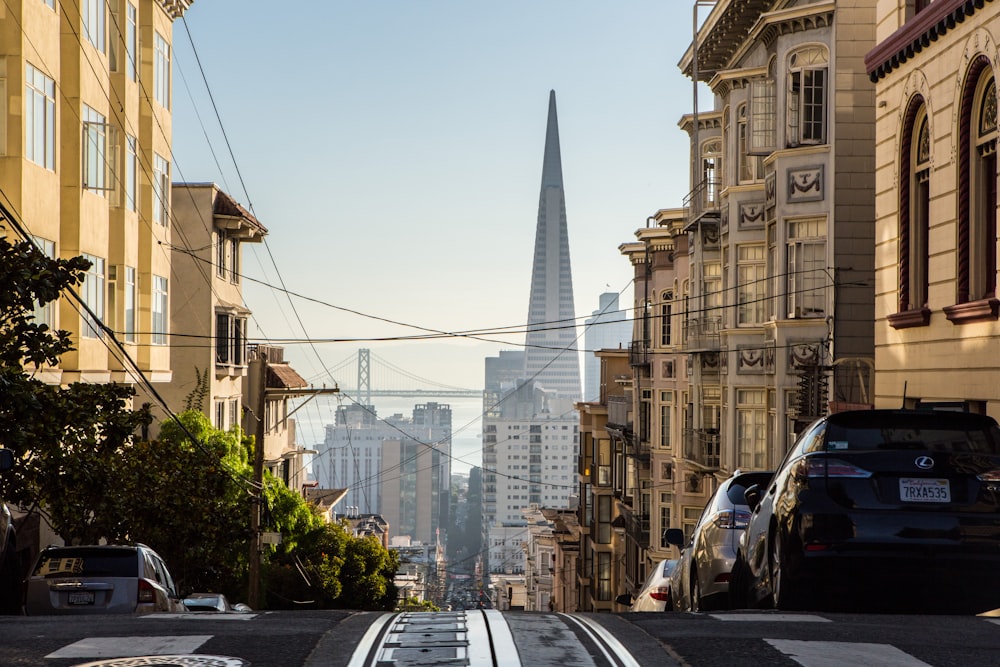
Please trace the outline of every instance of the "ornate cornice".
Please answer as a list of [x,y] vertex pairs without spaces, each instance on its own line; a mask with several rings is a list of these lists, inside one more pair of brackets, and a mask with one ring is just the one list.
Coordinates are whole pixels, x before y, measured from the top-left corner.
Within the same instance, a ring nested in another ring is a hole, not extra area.
[[158,0],[159,4],[170,17],[175,20],[181,18],[186,10],[189,9],[194,0]]
[[930,47],[935,41],[993,0],[936,0],[880,43],[864,57],[866,69],[872,82],[876,82],[917,54]]

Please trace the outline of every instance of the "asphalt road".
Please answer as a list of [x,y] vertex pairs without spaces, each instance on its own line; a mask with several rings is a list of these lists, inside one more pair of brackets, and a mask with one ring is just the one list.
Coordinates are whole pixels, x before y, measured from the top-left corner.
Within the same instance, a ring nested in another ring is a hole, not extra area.
[[[1000,618],[946,616],[752,612],[575,615],[515,612],[501,616],[516,647],[496,655],[497,665],[581,667],[588,664],[714,666],[803,665],[807,667],[874,665],[897,667],[990,665],[1000,663]],[[333,611],[301,611],[222,616],[205,615],[125,617],[106,616],[40,617],[0,617],[0,667],[66,667],[96,663],[117,667],[348,667],[362,638],[370,642],[376,633],[366,631],[387,619],[380,613]],[[601,649],[587,639],[595,621],[613,638]],[[423,661],[399,661],[400,665],[471,664],[467,662],[435,662],[428,651]],[[621,656],[610,656],[608,646],[623,648]]]

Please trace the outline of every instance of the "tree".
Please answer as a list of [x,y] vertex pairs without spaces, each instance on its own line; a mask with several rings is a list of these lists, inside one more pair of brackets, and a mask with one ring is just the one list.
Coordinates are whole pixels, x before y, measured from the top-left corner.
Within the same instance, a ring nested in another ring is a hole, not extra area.
[[130,386],[115,384],[98,385],[75,383],[65,387],[46,384],[34,376],[37,370],[58,363],[61,356],[72,349],[69,333],[34,321],[34,307],[54,301],[65,291],[81,284],[91,263],[83,258],[50,259],[28,242],[12,244],[0,238],[0,445],[14,451],[19,463],[0,478],[0,494],[8,500],[45,511],[54,529],[71,542],[93,542],[106,535],[115,533],[121,510],[121,498],[106,491],[114,486],[110,475],[121,451],[131,440],[135,430],[149,419],[142,411],[134,412],[130,405],[134,392]]

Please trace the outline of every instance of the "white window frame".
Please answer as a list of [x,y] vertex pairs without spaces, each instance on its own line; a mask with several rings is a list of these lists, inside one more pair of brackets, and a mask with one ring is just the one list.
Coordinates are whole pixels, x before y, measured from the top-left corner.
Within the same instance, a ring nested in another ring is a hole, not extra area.
[[166,345],[169,331],[169,308],[168,279],[154,274],[152,278],[151,323],[151,345]]
[[737,247],[737,326],[755,326],[764,322],[766,317],[766,247],[762,244],[742,244]]
[[826,232],[827,224],[825,218],[787,220],[787,236],[786,251],[787,263],[786,300],[788,317],[792,319],[821,318],[826,316],[826,288],[828,281],[826,267]]
[[126,2],[126,31],[125,36],[126,56],[126,73],[127,79],[134,82],[138,80],[137,74],[138,70],[137,64],[138,50],[137,8],[132,2]]
[[749,118],[748,125],[749,140],[748,145],[748,153],[755,155],[768,155],[777,148],[777,112],[776,89],[773,73],[767,78],[754,79],[750,81],[749,94],[750,98],[748,114]]
[[[33,313],[34,319],[34,323],[38,325],[46,325],[51,329],[55,329],[55,301],[51,301],[42,305],[36,301]],[[55,242],[38,236],[33,236],[32,239],[35,245],[44,256],[50,259],[55,259]]]
[[55,113],[55,81],[29,63],[25,64],[25,158],[34,163],[51,171],[55,171],[55,152],[56,136]]
[[82,186],[84,190],[102,195],[114,189],[115,181],[114,159],[108,159],[115,154],[116,143],[115,138],[115,128],[108,124],[105,116],[85,103],[82,114]]
[[127,265],[124,270],[124,294],[123,317],[123,334],[125,342],[132,343],[136,342],[137,287],[136,272],[136,268]]
[[165,226],[169,226],[170,164],[165,158],[154,152],[153,177],[153,222]]
[[137,138],[130,135],[126,135],[125,174],[125,206],[127,210],[135,212],[139,207],[137,180],[138,172]]
[[825,46],[813,45],[799,49],[789,55],[788,86],[787,91],[788,145],[792,147],[803,145],[819,145],[827,142],[827,123],[829,83],[829,59]]
[[736,424],[737,468],[741,470],[767,470],[767,391],[763,388],[736,388]]
[[90,261],[91,265],[85,276],[80,295],[90,312],[85,309],[81,312],[82,317],[81,338],[100,338],[105,314],[106,284],[106,264],[105,259],[85,253],[81,253],[82,257]]
[[165,109],[170,109],[170,72],[171,64],[170,45],[164,37],[158,32],[154,30],[154,99]]
[[82,32],[86,40],[102,53],[106,53],[106,34],[105,30],[106,22],[106,0],[82,0],[80,7],[81,14]]

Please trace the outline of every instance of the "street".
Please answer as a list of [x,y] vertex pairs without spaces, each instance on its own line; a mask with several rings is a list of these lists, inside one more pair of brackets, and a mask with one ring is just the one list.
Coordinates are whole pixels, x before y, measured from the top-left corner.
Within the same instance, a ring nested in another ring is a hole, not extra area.
[[[474,611],[412,614],[408,621],[414,632],[401,638],[400,627],[408,622],[403,616],[370,612],[302,611],[238,615],[197,615],[0,617],[0,667],[67,667],[80,665],[190,667],[340,667],[368,665],[574,665],[687,665],[694,667],[749,665],[801,665],[808,667],[861,664],[909,667],[924,665],[939,667],[995,664],[1000,645],[1000,618],[985,617],[747,612],[594,615]],[[446,625],[463,628],[447,640]],[[397,648],[380,653],[380,641]],[[441,648],[465,645],[458,653]]]

